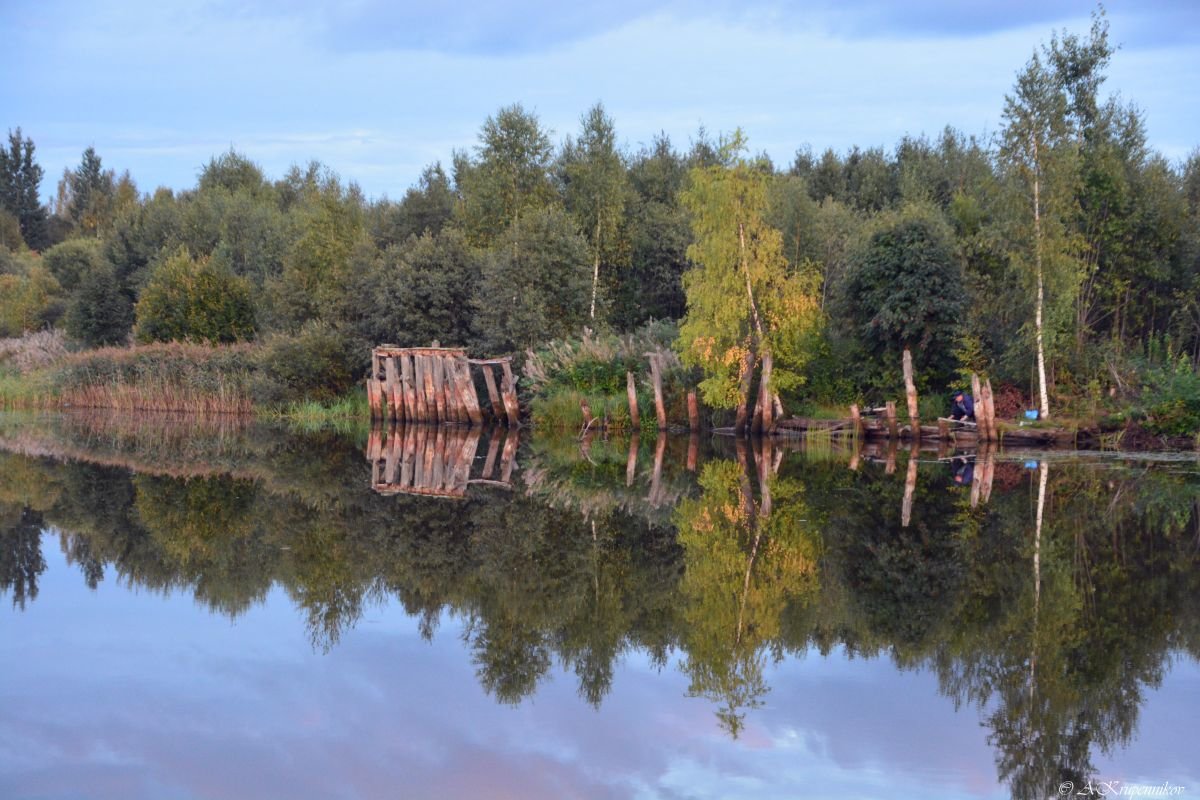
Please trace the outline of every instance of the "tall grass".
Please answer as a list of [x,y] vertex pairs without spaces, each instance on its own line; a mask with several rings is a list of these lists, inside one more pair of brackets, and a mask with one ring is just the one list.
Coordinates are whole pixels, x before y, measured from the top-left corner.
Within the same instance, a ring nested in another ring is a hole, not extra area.
[[63,406],[94,408],[108,408],[126,411],[171,411],[207,414],[226,413],[250,413],[252,406],[252,383],[257,367],[253,345],[244,344],[214,347],[196,344],[171,343],[146,345],[132,348],[103,348],[69,356],[49,372],[48,378],[56,388]]

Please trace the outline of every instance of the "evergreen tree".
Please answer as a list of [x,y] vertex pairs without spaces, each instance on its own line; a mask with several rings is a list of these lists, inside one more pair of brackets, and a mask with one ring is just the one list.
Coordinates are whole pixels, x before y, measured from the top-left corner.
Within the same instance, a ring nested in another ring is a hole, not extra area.
[[90,347],[96,347],[119,344],[126,339],[134,320],[133,305],[123,291],[112,269],[105,265],[91,270],[84,274],[67,306],[64,325],[68,335]]
[[30,138],[22,139],[21,128],[8,132],[8,148],[0,148],[0,210],[5,210],[17,219],[22,237],[27,246],[35,250],[44,249],[48,243],[47,217],[45,208],[41,204],[39,193],[43,170],[34,160],[34,144]]

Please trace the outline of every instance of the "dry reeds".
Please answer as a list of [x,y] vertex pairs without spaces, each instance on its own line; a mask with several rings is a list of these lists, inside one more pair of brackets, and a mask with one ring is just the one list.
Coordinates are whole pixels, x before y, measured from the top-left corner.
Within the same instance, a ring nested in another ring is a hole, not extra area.
[[52,375],[64,406],[117,409],[124,411],[167,411],[205,414],[248,413],[252,410],[251,382],[257,366],[253,346],[245,344],[214,347],[196,344],[171,343],[145,345],[132,348],[103,348],[67,357]]

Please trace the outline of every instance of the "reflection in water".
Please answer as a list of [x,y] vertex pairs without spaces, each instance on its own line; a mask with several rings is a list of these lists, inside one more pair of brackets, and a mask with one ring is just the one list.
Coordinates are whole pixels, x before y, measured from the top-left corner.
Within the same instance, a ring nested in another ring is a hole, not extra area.
[[[154,590],[185,589],[217,613],[239,616],[281,585],[305,618],[315,647],[327,650],[380,598],[397,598],[431,638],[446,611],[466,620],[465,642],[481,685],[499,701],[515,704],[533,695],[556,662],[575,674],[581,698],[601,705],[625,654],[639,651],[660,667],[679,665],[693,694],[713,702],[722,727],[737,736],[768,694],[769,665],[811,650],[891,659],[899,669],[932,670],[953,705],[975,707],[988,729],[999,774],[1017,797],[1046,797],[1067,779],[1082,787],[1093,773],[1092,757],[1129,742],[1147,690],[1158,686],[1173,654],[1200,655],[1200,498],[1196,471],[1129,465],[1015,460],[982,449],[965,461],[931,451],[838,450],[834,444],[657,437],[563,439],[527,436],[518,472],[516,436],[409,428],[373,433],[361,444],[328,433],[296,437],[260,427],[179,434],[142,421],[127,429],[64,418],[39,426],[5,420],[0,427],[0,561],[0,585],[19,610],[37,602],[45,530],[56,530],[64,554],[92,587],[113,572],[122,583]],[[455,504],[415,495],[452,494]]]

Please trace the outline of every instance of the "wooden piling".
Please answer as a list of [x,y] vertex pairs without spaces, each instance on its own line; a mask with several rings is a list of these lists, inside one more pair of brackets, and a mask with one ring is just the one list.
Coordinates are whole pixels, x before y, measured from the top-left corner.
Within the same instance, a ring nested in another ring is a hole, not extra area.
[[647,353],[650,367],[656,410],[658,429],[662,431],[667,431],[667,418],[664,401],[658,353]]
[[631,428],[634,430],[640,430],[640,423],[635,379],[633,372],[627,372],[627,394]]
[[401,380],[401,393],[403,397],[406,411],[406,422],[419,421],[414,384],[414,373],[411,355],[406,354],[398,355]]
[[989,441],[989,430],[986,421],[986,411],[983,400],[981,382],[977,374],[972,373],[970,378],[971,384],[971,392],[974,405],[975,421],[979,439],[983,441]]
[[428,362],[432,379],[432,390],[436,409],[434,421],[439,422],[451,421],[448,414],[449,410],[446,406],[444,387],[445,376],[444,371],[445,364],[444,359],[437,357],[429,357]]
[[[474,381],[471,375],[469,362],[463,357],[456,362],[459,376],[459,387],[467,419],[472,426],[479,426],[483,424],[483,414],[475,388]],[[490,367],[486,367],[486,374],[490,375]]]
[[686,457],[686,469],[693,473],[697,471],[699,450],[700,438],[698,433],[693,433],[689,436],[688,447]]
[[911,351],[906,347],[903,352],[902,363],[903,374],[905,382],[906,397],[911,428],[911,434],[914,441],[920,441],[920,426],[918,397],[913,376],[913,365]]
[[861,439],[863,435],[862,421],[859,406],[856,404],[851,404],[849,408],[853,434],[856,439]]
[[895,401],[887,401],[885,405],[885,413],[889,439],[890,441],[894,441],[898,439],[898,432],[896,406]]
[[635,432],[631,437],[627,456],[626,475],[626,486],[632,488],[636,475],[639,447],[640,442],[638,433]]
[[480,366],[483,376],[485,385],[492,411],[493,417],[497,421],[502,419],[504,415],[499,393],[496,384],[492,365],[488,364],[484,364]]
[[511,368],[510,360],[503,360],[501,364],[503,376],[501,387],[502,396],[510,428],[516,428],[520,427],[519,412],[515,380]]
[[687,401],[690,431],[694,432],[698,431],[700,427],[698,403],[696,392],[692,391],[687,394]]

